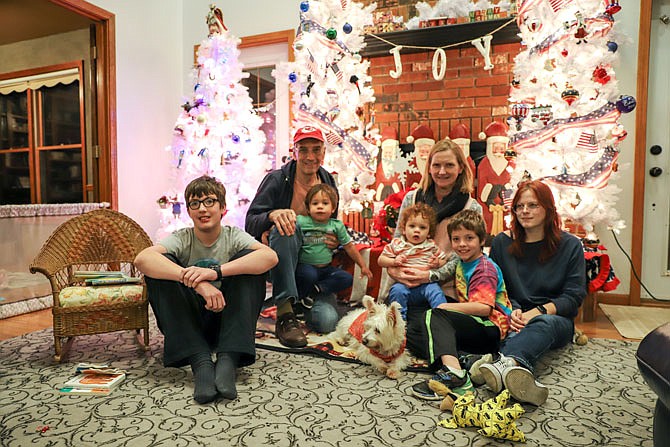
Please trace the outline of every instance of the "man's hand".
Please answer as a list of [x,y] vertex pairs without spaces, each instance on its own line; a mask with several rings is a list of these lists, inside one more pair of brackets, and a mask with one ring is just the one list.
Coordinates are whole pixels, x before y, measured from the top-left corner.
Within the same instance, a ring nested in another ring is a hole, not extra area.
[[429,269],[434,270],[432,269],[437,269],[443,266],[446,262],[446,261],[440,259],[439,257],[439,253],[436,253],[432,254],[428,261],[427,265]]
[[188,287],[195,288],[201,283],[204,282],[215,281],[217,278],[217,274],[213,269],[194,266],[190,266],[181,270],[180,281]]
[[205,302],[205,309],[215,312],[219,312],[223,310],[226,304],[225,299],[221,291],[210,283],[205,281],[206,282],[201,282],[195,287],[195,291],[204,298]]
[[289,236],[295,234],[296,224],[296,214],[293,210],[289,209],[279,209],[271,211],[268,217],[270,221],[273,222],[279,233],[283,236]]
[[528,323],[533,318],[541,314],[539,310],[534,308],[524,312],[519,309],[513,310],[512,315],[511,313],[510,327],[513,331],[518,332],[522,330]]

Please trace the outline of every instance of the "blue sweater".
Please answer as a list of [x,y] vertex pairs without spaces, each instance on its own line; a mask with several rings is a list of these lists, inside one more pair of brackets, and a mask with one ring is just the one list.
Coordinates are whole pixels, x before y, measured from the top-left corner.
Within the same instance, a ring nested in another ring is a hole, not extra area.
[[586,294],[586,279],[585,264],[583,248],[580,241],[568,233],[563,231],[556,254],[543,264],[538,261],[542,241],[524,244],[524,257],[518,259],[509,253],[509,248],[512,243],[512,238],[504,233],[500,233],[493,239],[490,254],[490,258],[501,268],[509,297],[514,310],[520,308],[525,312],[539,305],[551,302],[556,306],[557,314],[569,318],[574,318]]

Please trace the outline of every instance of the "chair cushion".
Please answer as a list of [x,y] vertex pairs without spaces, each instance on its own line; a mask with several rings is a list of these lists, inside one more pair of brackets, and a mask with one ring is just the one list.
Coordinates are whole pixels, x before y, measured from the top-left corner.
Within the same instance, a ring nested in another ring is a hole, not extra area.
[[124,285],[88,287],[78,286],[67,287],[61,290],[59,297],[60,303],[62,307],[70,307],[94,305],[102,305],[141,301],[143,297],[143,285]]

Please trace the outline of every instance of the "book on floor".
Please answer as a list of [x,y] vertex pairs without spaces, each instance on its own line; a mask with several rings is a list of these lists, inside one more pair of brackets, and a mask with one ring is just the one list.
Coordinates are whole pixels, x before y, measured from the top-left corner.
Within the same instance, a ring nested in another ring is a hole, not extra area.
[[89,364],[81,363],[75,366],[75,376],[63,384],[59,391],[63,393],[76,394],[108,394],[115,388],[125,379],[126,375],[125,371],[116,368],[112,368],[108,365],[104,364]]

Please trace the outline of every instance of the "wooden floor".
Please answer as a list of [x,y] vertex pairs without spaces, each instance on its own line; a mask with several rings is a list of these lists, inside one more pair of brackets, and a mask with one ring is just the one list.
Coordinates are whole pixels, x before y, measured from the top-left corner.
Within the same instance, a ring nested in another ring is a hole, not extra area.
[[[52,327],[52,319],[51,308],[0,320],[0,340],[3,340],[36,331],[46,329]],[[623,338],[598,306],[596,320],[588,323],[579,322],[579,317],[577,320],[577,327],[583,331],[589,338],[602,338],[623,340]]]

